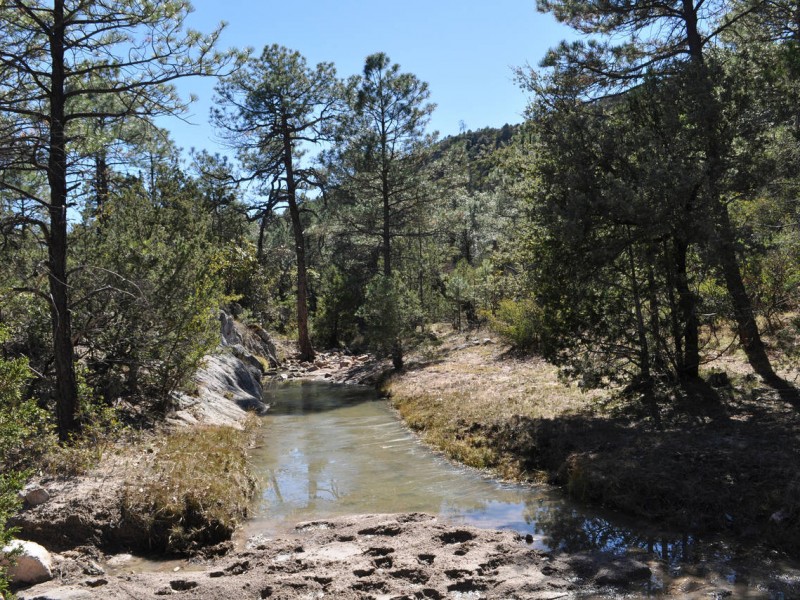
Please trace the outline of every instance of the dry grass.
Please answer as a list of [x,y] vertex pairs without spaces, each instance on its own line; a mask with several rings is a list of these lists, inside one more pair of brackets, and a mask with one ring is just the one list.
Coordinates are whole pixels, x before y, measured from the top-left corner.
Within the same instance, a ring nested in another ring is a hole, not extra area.
[[504,478],[541,478],[539,473],[530,473],[519,456],[504,449],[496,433],[508,423],[520,417],[528,419],[548,419],[590,411],[609,396],[607,392],[597,390],[584,392],[559,380],[556,368],[540,359],[521,359],[508,357],[508,346],[482,342],[487,336],[481,333],[468,335],[442,332],[442,340],[437,357],[421,365],[411,362],[411,368],[401,376],[392,377],[385,385],[394,405],[411,428],[420,432],[426,442],[444,451],[449,457],[477,468],[492,468]]
[[248,468],[247,449],[250,439],[250,432],[222,426],[206,426],[179,430],[153,442],[148,451],[152,453],[151,459],[140,463],[129,476],[123,495],[123,513],[125,521],[148,532],[150,549],[170,553],[188,553],[229,540],[236,526],[247,516],[255,485]]

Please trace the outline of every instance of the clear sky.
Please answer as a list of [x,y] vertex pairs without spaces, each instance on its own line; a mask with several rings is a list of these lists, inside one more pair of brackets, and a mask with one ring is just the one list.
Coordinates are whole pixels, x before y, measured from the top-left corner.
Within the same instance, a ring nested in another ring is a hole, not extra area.
[[[512,68],[527,64],[536,65],[548,49],[570,35],[570,30],[556,22],[552,16],[538,13],[532,0],[192,0],[196,11],[189,17],[189,26],[207,32],[222,20],[228,23],[219,47],[253,47],[258,53],[266,45],[276,43],[301,52],[312,65],[323,61],[334,62],[341,77],[361,73],[366,55],[383,51],[406,72],[411,72],[430,85],[431,99],[437,106],[430,126],[443,136],[458,133],[461,121],[470,129],[521,122],[527,99],[514,81]],[[178,146],[219,151],[208,118],[213,92],[213,81],[194,78],[180,83],[179,90],[185,95],[195,93],[200,100],[191,107],[188,119],[196,125],[187,125],[173,118],[160,123],[171,131]]]

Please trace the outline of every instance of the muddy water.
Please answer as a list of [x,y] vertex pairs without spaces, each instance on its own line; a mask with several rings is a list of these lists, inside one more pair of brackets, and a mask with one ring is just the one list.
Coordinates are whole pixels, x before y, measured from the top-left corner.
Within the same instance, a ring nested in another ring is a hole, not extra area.
[[372,389],[307,382],[279,385],[266,390],[266,401],[273,406],[266,417],[259,443],[250,460],[262,480],[262,492],[252,520],[245,528],[244,536],[271,536],[290,529],[299,521],[359,513],[428,512],[446,520],[488,528],[510,529],[531,537],[536,548],[569,553],[598,551],[616,554],[635,553],[651,565],[655,576],[639,593],[697,598],[720,597],[781,598],[800,597],[800,570],[773,554],[735,549],[721,540],[702,540],[687,533],[659,531],[614,515],[580,508],[550,488],[503,484],[485,477],[473,470],[459,467],[427,449],[398,420],[385,401],[378,400]]

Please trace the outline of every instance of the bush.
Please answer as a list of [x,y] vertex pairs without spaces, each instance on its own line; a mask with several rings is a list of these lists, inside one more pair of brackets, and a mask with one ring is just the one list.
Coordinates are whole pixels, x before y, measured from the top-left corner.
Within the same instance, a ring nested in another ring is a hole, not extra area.
[[[92,384],[110,401],[122,395],[136,396],[164,403],[171,392],[188,384],[202,357],[219,342],[217,311],[224,298],[223,269],[229,267],[232,259],[214,246],[209,238],[209,218],[198,213],[188,189],[170,190],[168,201],[155,205],[144,191],[132,184],[121,196],[110,198],[104,206],[103,218],[92,226],[75,233],[76,243],[83,246],[85,266],[77,272],[72,284],[84,291],[85,300],[75,312],[76,329],[83,332]],[[233,278],[237,273],[227,272]]]
[[[11,472],[13,473],[0,473],[0,549],[10,543],[15,532],[14,528],[6,528],[6,521],[19,509],[21,502],[18,495],[19,490],[21,489],[25,478],[24,474]],[[9,582],[7,578],[7,567],[0,565],[0,598],[5,598],[9,591]],[[13,555],[9,558],[13,561]]]
[[502,338],[520,352],[541,351],[544,342],[546,329],[543,311],[532,299],[520,300],[505,299],[500,302],[494,315],[488,315],[490,327]]
[[366,327],[366,337],[369,349],[379,357],[392,356],[396,368],[402,367],[403,342],[409,340],[413,335],[417,326],[424,321],[417,297],[407,287],[399,275],[390,276],[378,275],[371,280],[366,289],[364,303],[358,311],[356,316],[363,317]]
[[[27,360],[23,358],[11,359],[0,358],[0,547],[4,546],[10,541],[14,531],[6,527],[7,520],[18,510],[20,502],[17,494],[27,477],[27,473],[20,470],[22,460],[29,461],[46,429],[45,414],[31,401],[23,401],[22,390],[30,375]],[[5,568],[0,567],[0,597],[4,597],[8,590],[8,584]],[[0,346],[6,341],[8,336],[6,329],[0,326]]]

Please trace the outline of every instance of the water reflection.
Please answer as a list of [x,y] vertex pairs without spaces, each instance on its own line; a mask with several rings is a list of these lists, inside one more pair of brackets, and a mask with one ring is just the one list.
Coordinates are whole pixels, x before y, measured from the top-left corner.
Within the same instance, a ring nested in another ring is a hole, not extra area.
[[617,555],[622,555],[634,548],[645,551],[649,554],[658,557],[672,565],[693,561],[695,545],[699,544],[699,539],[686,533],[667,534],[643,529],[641,523],[627,523],[615,514],[613,519],[568,507],[563,503],[555,509],[552,502],[546,504],[538,500],[526,502],[525,520],[542,538],[545,545],[552,550],[573,553],[588,550],[605,552]]

